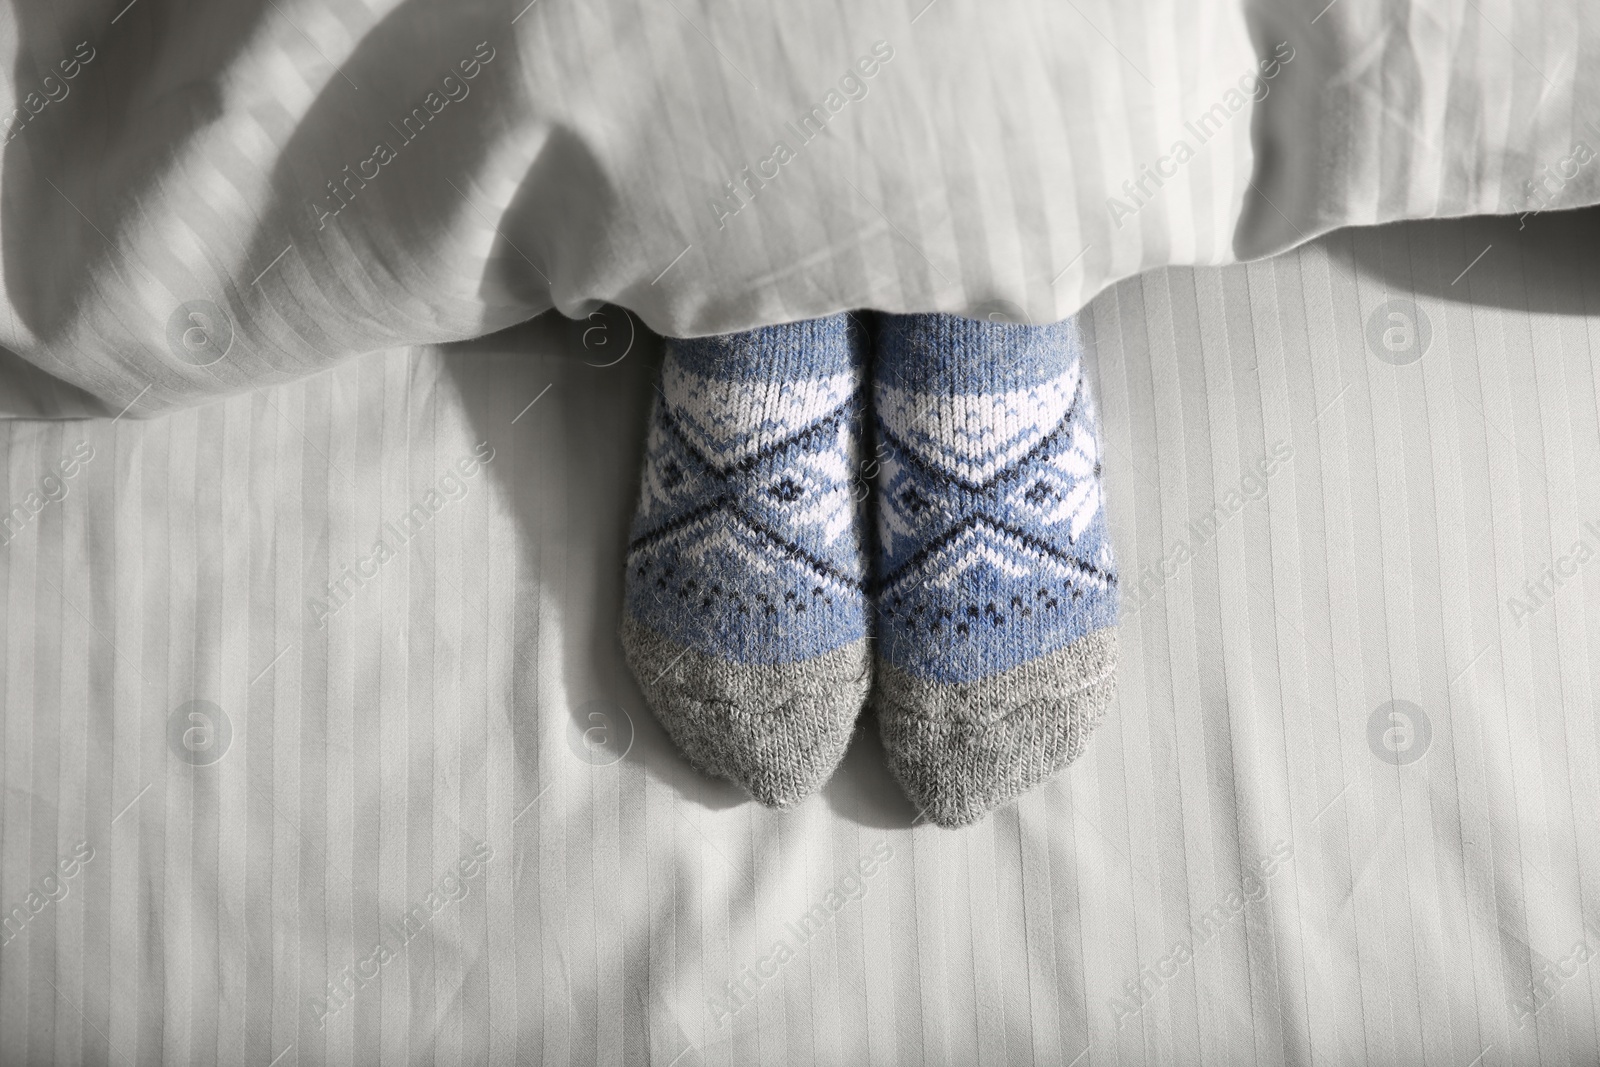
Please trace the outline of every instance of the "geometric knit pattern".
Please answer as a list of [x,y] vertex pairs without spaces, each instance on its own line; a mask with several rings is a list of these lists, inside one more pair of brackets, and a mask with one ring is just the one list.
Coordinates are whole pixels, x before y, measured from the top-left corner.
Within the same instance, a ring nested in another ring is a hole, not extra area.
[[[927,346],[928,333],[889,332],[880,345],[875,393],[881,461],[878,510],[879,634],[899,666],[920,677],[955,684],[1018,666],[1116,621],[1116,579],[1099,478],[1101,459],[1092,403],[1067,322],[1046,328],[973,323],[989,348]],[[948,317],[921,316],[929,327]]]
[[717,337],[668,341],[648,436],[639,502],[628,547],[624,638],[641,688],[681,748],[703,769],[741,782],[768,803],[790,804],[826,777],[842,754],[870,681],[866,579],[858,440],[865,386],[865,337],[841,315]]
[[880,717],[891,762],[917,803],[936,821],[959,825],[1051,774],[1077,755],[1111,693],[1118,585],[1100,484],[1101,454],[1092,400],[1082,370],[1081,345],[1072,321],[1039,327],[930,315],[879,315],[874,366],[874,402],[879,464],[875,585]]
[[629,548],[632,606],[637,617],[695,648],[745,663],[786,663],[818,654],[865,636],[864,573],[852,479],[856,471],[856,432],[862,397],[862,367],[851,367],[843,339],[830,334],[814,349],[781,345],[782,327],[738,336],[752,355],[769,342],[779,357],[802,366],[755,381],[742,377],[746,361],[726,358],[732,347],[724,337],[674,342],[662,368],[661,391],[650,426],[640,497]]

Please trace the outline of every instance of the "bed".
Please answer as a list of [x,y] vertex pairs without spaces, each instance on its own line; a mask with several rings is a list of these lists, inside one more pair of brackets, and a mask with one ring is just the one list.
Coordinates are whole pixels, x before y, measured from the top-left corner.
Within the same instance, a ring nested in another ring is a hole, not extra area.
[[[1361,1064],[1463,1067],[1600,1062],[1600,761],[1595,760],[1600,653],[1600,269],[1594,17],[1583,5],[1200,4],[873,3],[755,18],[724,3],[384,3],[88,4],[7,9],[12,111],[0,156],[0,471],[0,1064],[247,1064]],[[792,813],[771,812],[690,769],[643,706],[616,639],[626,532],[662,336],[702,334],[862,305],[1049,321],[1081,310],[1105,434],[1107,503],[1124,584],[1119,695],[1081,760],[1051,785],[961,832],[920,822],[885,772],[870,718],[828,788]],[[819,106],[829,127],[791,161],[768,142]],[[1179,161],[1172,146],[1203,116],[1207,152]]]
[[53,469],[62,488],[4,546],[4,821],[0,828],[0,1042],[6,1062],[965,1063],[1577,1063],[1597,1058],[1596,893],[1595,635],[1600,519],[1594,212],[1345,230],[1259,264],[1157,270],[1102,293],[1085,317],[1107,433],[1106,476],[1125,593],[1120,695],[1083,759],[1055,783],[965,832],[917,823],[865,728],[825,793],[791,813],[772,813],[687,767],[642,705],[617,648],[621,556],[659,340],[619,307],[576,321],[554,314],[473,342],[372,354],[316,376],[151,420],[15,421],[5,424],[6,499],[23,502]]

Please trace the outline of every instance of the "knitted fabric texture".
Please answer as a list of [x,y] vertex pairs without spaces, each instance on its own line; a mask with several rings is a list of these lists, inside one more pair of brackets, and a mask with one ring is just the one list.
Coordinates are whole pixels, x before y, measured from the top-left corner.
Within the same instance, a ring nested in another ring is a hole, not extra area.
[[889,765],[912,802],[941,826],[961,826],[1050,777],[1076,757],[1114,694],[1116,576],[1102,503],[1098,430],[1081,365],[1081,345],[1072,321],[1043,326],[982,322],[945,315],[879,315],[877,321],[874,390],[878,481],[876,578],[877,662],[874,697]]
[[865,334],[841,315],[731,335],[667,342],[628,557],[622,637],[627,660],[656,716],[688,758],[704,772],[738,782],[763,804],[791,805],[821,786],[842,758],[871,684],[862,515],[856,478],[865,375]]

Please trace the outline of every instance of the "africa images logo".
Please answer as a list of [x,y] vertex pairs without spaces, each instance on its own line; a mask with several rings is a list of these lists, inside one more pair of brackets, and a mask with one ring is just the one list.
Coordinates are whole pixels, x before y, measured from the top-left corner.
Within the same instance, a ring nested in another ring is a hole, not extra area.
[[723,983],[721,990],[707,999],[708,1011],[720,1028],[724,1027],[757,998],[764,987],[778,977],[784,967],[798,957],[807,945],[829,927],[850,902],[862,900],[867,894],[870,881],[885,868],[894,857],[893,847],[886,841],[880,841],[846,873],[794,920],[785,924],[785,935],[776,939],[768,953],[760,957]]
[[401,515],[383,522],[380,536],[373,542],[370,551],[344,564],[335,572],[330,565],[331,578],[320,591],[324,596],[307,597],[306,607],[318,630],[326,629],[329,618],[337,614],[354,599],[359,591],[378,577],[384,564],[398,557],[400,549],[425,530],[442,509],[467,497],[471,480],[495,458],[495,449],[486,441],[478,443],[472,454],[459,458]]
[[327,222],[355,201],[358,193],[381,175],[382,169],[399,158],[399,150],[405,148],[421,134],[431,120],[440,115],[451,102],[463,102],[471,92],[469,82],[480,74],[483,67],[495,58],[496,52],[486,41],[477,45],[472,57],[460,61],[452,72],[442,78],[439,89],[430,90],[419,104],[400,120],[400,126],[390,121],[389,126],[398,135],[399,149],[387,140],[376,142],[370,156],[359,161],[353,168],[348,163],[340,170],[343,177],[329,178],[327,184],[331,206],[311,205],[318,223],[317,230],[325,228]]
[[723,196],[707,200],[717,220],[719,230],[725,229],[728,220],[750,205],[769,182],[775,182],[782,173],[782,169],[799,156],[799,152],[823,133],[831,119],[841,113],[849,103],[864,100],[870,91],[869,81],[894,58],[895,51],[887,41],[879,40],[873,44],[870,55],[862,55],[820,101],[794,120],[784,124],[785,130],[792,135],[795,147],[783,138],[775,140],[770,155],[758,161],[753,172],[750,165],[743,165],[733,178],[723,182]]
[[1134,216],[1155,198],[1155,191],[1179,174],[1181,169],[1244,108],[1247,98],[1258,103],[1266,98],[1270,91],[1269,81],[1275,78],[1296,56],[1295,50],[1285,40],[1277,45],[1271,57],[1260,60],[1257,69],[1248,70],[1237,79],[1236,85],[1225,90],[1218,101],[1195,118],[1184,122],[1184,130],[1199,142],[1193,145],[1187,137],[1182,137],[1173,143],[1168,154],[1161,156],[1152,164],[1141,164],[1137,177],[1123,182],[1122,191],[1128,199],[1115,196],[1108,197],[1106,206],[1116,227],[1120,230],[1124,218]]

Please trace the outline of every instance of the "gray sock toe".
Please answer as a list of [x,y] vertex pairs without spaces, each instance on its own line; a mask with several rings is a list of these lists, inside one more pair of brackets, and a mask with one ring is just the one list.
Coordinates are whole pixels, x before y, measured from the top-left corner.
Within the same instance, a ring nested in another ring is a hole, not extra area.
[[865,639],[791,665],[749,665],[708,656],[656,633],[631,618],[624,618],[621,637],[628,662],[648,702],[678,748],[704,773],[736,782],[765,806],[785,809],[819,789],[842,760],[870,687],[870,654]]
[[965,826],[1055,775],[1078,757],[1115,694],[1116,632],[1113,627],[1096,631],[1061,650],[965,686],[921,680],[889,664],[880,661],[874,696],[888,764],[909,799],[933,822],[947,828]]

